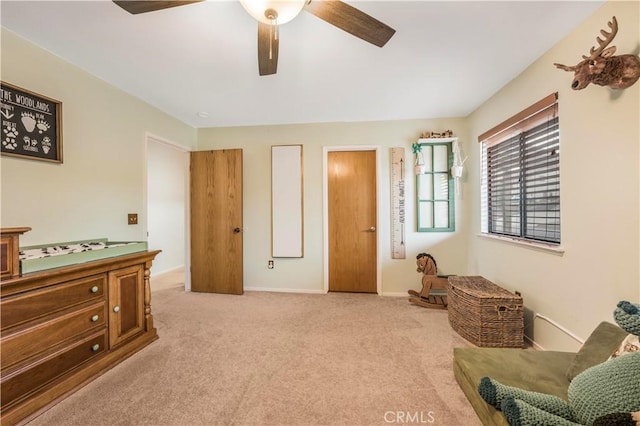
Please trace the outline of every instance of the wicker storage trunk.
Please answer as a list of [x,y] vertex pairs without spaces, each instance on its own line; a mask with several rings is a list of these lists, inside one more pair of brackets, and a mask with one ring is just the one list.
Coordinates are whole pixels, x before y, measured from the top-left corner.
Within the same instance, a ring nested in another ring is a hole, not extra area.
[[478,346],[485,347],[523,347],[523,331],[524,327],[522,298],[500,287],[488,280],[480,276],[451,276],[448,280],[448,314],[449,322],[453,329],[463,337]]

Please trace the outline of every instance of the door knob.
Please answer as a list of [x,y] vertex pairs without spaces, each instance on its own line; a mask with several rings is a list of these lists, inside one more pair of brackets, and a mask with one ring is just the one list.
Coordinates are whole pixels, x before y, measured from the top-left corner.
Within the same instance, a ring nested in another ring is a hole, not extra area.
[[376,230],[376,228],[372,226],[373,227],[370,227],[368,231],[371,232],[375,232]]
[[238,227],[237,227],[232,231],[236,234],[241,232],[241,229]]

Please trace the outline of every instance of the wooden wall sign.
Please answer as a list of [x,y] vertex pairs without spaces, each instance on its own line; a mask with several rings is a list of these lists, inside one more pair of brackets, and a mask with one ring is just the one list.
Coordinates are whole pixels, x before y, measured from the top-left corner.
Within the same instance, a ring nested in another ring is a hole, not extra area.
[[1,136],[2,140],[0,152],[4,155],[35,159],[52,162],[62,163],[62,136],[61,121],[62,103],[7,83],[0,82],[0,112],[2,132]]

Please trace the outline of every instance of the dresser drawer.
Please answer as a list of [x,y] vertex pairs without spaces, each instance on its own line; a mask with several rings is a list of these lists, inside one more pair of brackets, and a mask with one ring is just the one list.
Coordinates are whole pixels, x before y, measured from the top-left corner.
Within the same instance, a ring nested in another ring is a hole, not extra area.
[[68,282],[64,284],[33,291],[17,296],[5,298],[1,303],[0,315],[2,330],[36,319],[93,299],[105,299],[106,275],[102,274]]
[[0,386],[1,402],[3,410],[10,404],[28,395],[32,395],[44,386],[90,359],[104,352],[107,346],[107,339],[106,330],[102,330],[56,352],[51,354],[26,368],[20,369],[13,373],[2,377]]
[[91,329],[101,327],[106,328],[106,302],[100,302],[91,306],[65,314],[38,325],[7,336],[3,336],[0,348],[1,366],[2,371],[16,363],[34,356],[43,351]]

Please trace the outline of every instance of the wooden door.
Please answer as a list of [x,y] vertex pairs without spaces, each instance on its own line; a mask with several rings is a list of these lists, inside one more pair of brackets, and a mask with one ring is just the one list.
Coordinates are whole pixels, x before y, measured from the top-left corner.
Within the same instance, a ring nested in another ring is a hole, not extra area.
[[328,153],[328,228],[329,256],[329,291],[360,292],[377,293],[377,263],[376,164],[376,151],[336,151]]
[[243,226],[242,205],[242,149],[232,149],[230,150],[200,151],[191,153],[191,183],[190,187],[191,231],[191,290],[197,292],[205,292],[235,294],[243,294],[243,243],[242,230]]

